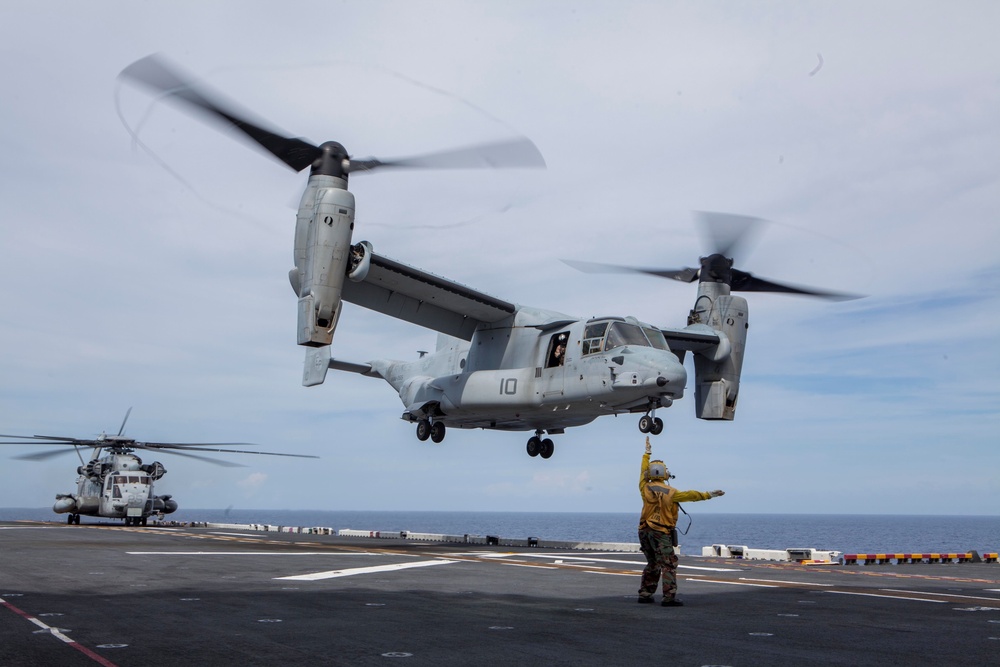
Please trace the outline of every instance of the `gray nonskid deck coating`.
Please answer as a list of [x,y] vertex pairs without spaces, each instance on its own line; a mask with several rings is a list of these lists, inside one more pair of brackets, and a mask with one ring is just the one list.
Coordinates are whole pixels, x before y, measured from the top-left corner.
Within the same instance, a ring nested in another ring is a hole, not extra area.
[[[275,665],[506,665],[532,663],[562,665],[622,665],[667,662],[673,665],[1000,665],[1000,564],[921,564],[890,566],[816,566],[692,557],[681,558],[680,595],[687,605],[679,609],[635,603],[643,557],[637,554],[427,543],[404,540],[234,531],[205,528],[126,528],[115,525],[67,525],[0,522],[0,654],[0,665]],[[341,574],[312,580],[281,578],[319,573]],[[56,628],[77,646],[65,642],[40,625]]]

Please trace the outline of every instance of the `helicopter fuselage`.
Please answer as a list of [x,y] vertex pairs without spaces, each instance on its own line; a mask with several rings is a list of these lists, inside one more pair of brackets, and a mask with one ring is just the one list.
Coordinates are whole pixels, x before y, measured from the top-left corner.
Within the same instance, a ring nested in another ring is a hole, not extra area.
[[402,418],[416,423],[424,419],[457,428],[480,428],[557,433],[565,428],[586,424],[603,415],[632,412],[650,412],[682,397],[687,379],[686,370],[657,329],[634,318],[610,317],[577,320],[556,312],[522,308],[509,321],[478,330],[469,342],[442,336],[437,351],[414,361],[373,361],[370,366],[397,391],[406,410]]
[[75,494],[58,494],[52,511],[61,514],[69,514],[68,522],[78,524],[80,515],[125,519],[127,525],[144,525],[149,516],[166,514],[176,511],[177,505],[170,495],[154,496],[153,482],[167,472],[159,462],[143,466],[141,459],[133,454],[116,450],[104,456],[92,458],[90,462],[78,468],[77,490]]

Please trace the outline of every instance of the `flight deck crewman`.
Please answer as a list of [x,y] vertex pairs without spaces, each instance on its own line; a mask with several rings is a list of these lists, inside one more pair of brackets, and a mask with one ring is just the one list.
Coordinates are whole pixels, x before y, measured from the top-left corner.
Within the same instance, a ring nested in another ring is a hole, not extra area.
[[661,460],[650,462],[651,444],[647,436],[643,455],[639,487],[643,502],[638,533],[641,550],[648,562],[642,574],[638,603],[652,603],[662,572],[663,606],[682,606],[683,602],[676,598],[677,587],[676,574],[678,559],[676,552],[676,525],[678,514],[678,503],[707,500],[725,494],[720,489],[709,492],[693,491],[680,491],[668,485],[668,480],[673,477]]

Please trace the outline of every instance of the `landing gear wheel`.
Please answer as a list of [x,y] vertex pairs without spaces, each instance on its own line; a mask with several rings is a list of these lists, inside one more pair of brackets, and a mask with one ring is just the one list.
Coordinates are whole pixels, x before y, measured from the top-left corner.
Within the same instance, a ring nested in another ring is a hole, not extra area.
[[536,457],[540,453],[542,446],[542,442],[538,436],[532,436],[527,442],[526,450],[529,456]]
[[664,427],[663,420],[657,417],[653,419],[653,422],[649,432],[654,435],[658,435],[662,432]]
[[141,526],[145,527],[146,525],[147,527],[147,517],[143,517],[141,520]]
[[69,525],[73,525],[74,523],[74,517],[71,513],[67,518],[67,524]]
[[130,527],[131,525],[131,517],[125,517],[124,519],[124,523],[125,527]]
[[446,433],[446,428],[444,422],[434,422],[430,428],[430,438],[435,443],[439,443],[443,441]]
[[429,421],[423,418],[422,420],[418,421],[416,429],[416,437],[421,441],[426,441],[431,435],[431,425]]
[[652,419],[649,415],[645,415],[640,418],[638,426],[640,432],[645,433],[650,433],[654,423]]
[[541,441],[541,445],[540,456],[544,459],[548,459],[553,455],[554,451],[554,442],[550,439],[547,438]]
[[72,516],[74,516],[74,521],[75,525],[80,525],[81,521],[81,517],[78,513]]

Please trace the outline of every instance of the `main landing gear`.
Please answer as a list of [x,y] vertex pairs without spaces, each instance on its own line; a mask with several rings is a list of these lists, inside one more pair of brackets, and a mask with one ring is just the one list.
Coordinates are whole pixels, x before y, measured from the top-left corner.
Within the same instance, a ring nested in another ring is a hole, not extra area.
[[69,514],[67,517],[67,525],[80,525],[80,514]]
[[442,442],[446,434],[446,428],[443,422],[436,421],[432,423],[427,419],[422,419],[417,422],[416,433],[418,440],[425,441],[429,438],[435,443]]
[[545,433],[540,430],[527,441],[526,450],[529,456],[533,457],[540,456],[544,459],[550,458],[554,452],[554,444],[552,440],[548,438],[542,439],[539,437]]

